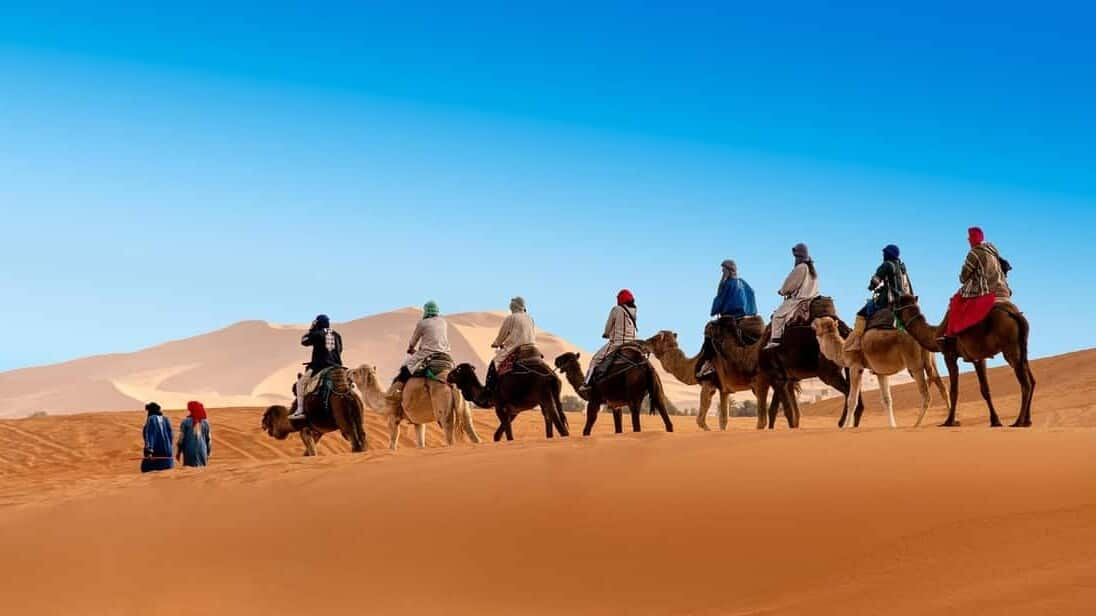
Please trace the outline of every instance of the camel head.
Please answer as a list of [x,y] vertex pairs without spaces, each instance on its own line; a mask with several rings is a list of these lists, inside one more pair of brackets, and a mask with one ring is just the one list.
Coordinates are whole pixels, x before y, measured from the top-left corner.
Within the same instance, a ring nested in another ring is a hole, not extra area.
[[356,368],[349,370],[349,375],[352,382],[362,391],[368,391],[383,390],[378,379],[376,367],[363,364]]
[[554,359],[554,363],[557,369],[561,371],[564,371],[572,367],[580,369],[579,362],[580,353],[576,352],[566,352]]
[[818,338],[823,338],[839,336],[838,324],[836,320],[830,317],[822,317],[817,319],[812,323],[812,327],[815,333]]
[[460,387],[464,385],[474,383],[478,384],[479,380],[476,374],[475,367],[468,363],[462,363],[453,368],[449,373],[446,379],[447,383]]
[[670,350],[678,347],[677,337],[677,333],[667,330],[661,330],[655,335],[645,341],[656,356],[660,356]]
[[918,304],[918,296],[907,294],[903,294],[899,299],[894,309],[895,313],[902,322],[907,323],[912,323],[918,319],[923,317]]
[[279,440],[284,440],[290,432],[284,429],[284,424],[288,424],[289,409],[281,405],[275,405],[269,407],[265,412],[262,418],[261,425],[263,430],[267,432],[270,436]]

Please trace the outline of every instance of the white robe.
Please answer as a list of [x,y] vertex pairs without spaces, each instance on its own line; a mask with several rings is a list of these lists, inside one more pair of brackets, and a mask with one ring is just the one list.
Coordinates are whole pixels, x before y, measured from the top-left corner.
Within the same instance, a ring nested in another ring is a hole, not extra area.
[[509,355],[520,346],[535,343],[535,325],[533,320],[525,311],[513,313],[507,316],[501,325],[497,336],[492,345],[497,351],[493,360],[496,367]]
[[594,368],[610,354],[619,348],[625,343],[636,340],[637,335],[636,322],[637,312],[635,308],[617,305],[610,312],[602,337],[610,340],[594,354],[588,367],[587,380],[593,372]]
[[419,370],[426,359],[436,353],[450,353],[451,350],[447,335],[447,323],[441,315],[421,320],[417,324],[408,346],[409,349],[415,349],[414,353],[410,354],[401,366],[408,368],[409,372],[414,373]]
[[807,264],[797,264],[790,273],[778,293],[786,299],[772,314],[772,339],[777,340],[781,338],[788,318],[796,312],[802,302],[808,302],[820,294],[817,275],[812,277]]

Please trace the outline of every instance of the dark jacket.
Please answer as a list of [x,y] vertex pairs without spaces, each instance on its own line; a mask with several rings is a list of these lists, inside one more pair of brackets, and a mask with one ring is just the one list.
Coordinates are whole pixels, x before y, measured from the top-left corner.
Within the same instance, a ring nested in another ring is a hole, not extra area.
[[884,261],[877,269],[868,288],[874,291],[874,303],[876,308],[887,308],[903,294],[912,293],[912,288],[905,265],[898,259]]
[[141,471],[146,472],[173,469],[173,434],[171,425],[169,420],[161,414],[157,413],[148,415],[143,431],[144,449],[144,457],[141,463]]
[[301,345],[312,347],[311,359],[306,367],[314,374],[328,367],[342,367],[341,352],[343,347],[341,337],[338,333],[330,329],[314,329],[305,334],[301,341]]
[[757,314],[754,291],[747,282],[739,278],[728,278],[719,285],[718,293],[713,302],[711,310],[711,316],[721,315],[739,317]]

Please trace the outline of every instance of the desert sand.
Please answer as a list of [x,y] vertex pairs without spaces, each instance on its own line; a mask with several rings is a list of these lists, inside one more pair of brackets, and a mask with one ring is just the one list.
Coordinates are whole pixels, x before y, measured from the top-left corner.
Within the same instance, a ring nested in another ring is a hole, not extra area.
[[[964,375],[959,429],[913,428],[917,395],[908,384],[894,390],[901,430],[886,430],[876,394],[868,394],[865,426],[855,431],[836,431],[837,399],[805,407],[804,429],[754,432],[752,418],[735,418],[728,433],[700,433],[691,417],[674,417],[677,432],[667,435],[645,416],[645,433],[612,435],[611,418],[603,413],[595,436],[545,441],[539,415],[522,414],[515,443],[444,446],[432,426],[427,450],[384,451],[381,423],[369,417],[370,453],[354,455],[338,437],[325,437],[319,458],[301,459],[299,440],[273,441],[258,431],[260,408],[213,409],[214,449],[210,468],[137,475],[143,412],[117,412],[0,421],[0,595],[6,612],[23,614],[364,613],[937,614],[1087,614],[1096,598],[1096,351],[1036,360],[1035,429],[989,429],[974,379]],[[1017,389],[1008,371],[993,370],[992,383],[998,408],[1009,421],[1017,413]],[[476,417],[480,434],[489,437],[495,418],[483,410]],[[937,423],[946,413],[937,399],[928,418]],[[576,432],[582,417],[569,415]]]

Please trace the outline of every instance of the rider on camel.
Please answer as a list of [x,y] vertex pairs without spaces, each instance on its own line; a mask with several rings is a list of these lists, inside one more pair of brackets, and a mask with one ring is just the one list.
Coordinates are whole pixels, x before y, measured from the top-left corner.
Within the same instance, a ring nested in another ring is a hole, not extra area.
[[321,371],[330,367],[342,367],[341,352],[344,347],[339,333],[331,329],[329,316],[320,313],[313,321],[308,331],[301,339],[302,346],[312,347],[311,358],[303,374],[299,376],[295,389],[296,399],[296,408],[290,419],[304,418],[304,406],[303,399],[312,379]]
[[519,296],[511,299],[509,306],[511,313],[503,320],[496,338],[491,346],[496,349],[495,356],[490,363],[486,377],[485,387],[486,391],[493,391],[497,377],[498,366],[509,356],[521,346],[535,344],[535,323],[528,313],[524,299]]
[[637,334],[637,308],[633,294],[628,289],[623,289],[617,295],[617,304],[611,310],[602,337],[608,339],[607,343],[595,353],[590,362],[581,394],[588,393],[591,379],[598,365],[612,353],[628,342],[635,341]]

